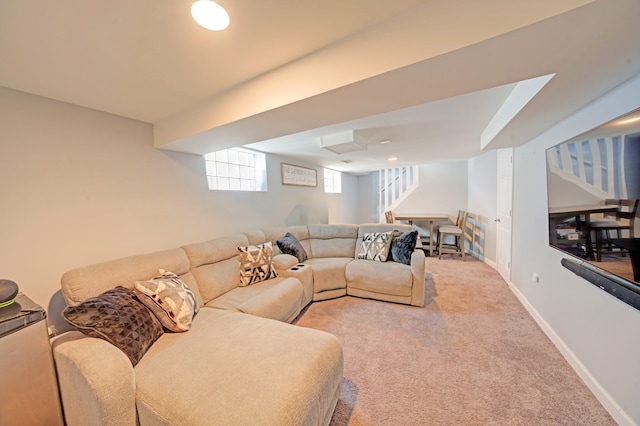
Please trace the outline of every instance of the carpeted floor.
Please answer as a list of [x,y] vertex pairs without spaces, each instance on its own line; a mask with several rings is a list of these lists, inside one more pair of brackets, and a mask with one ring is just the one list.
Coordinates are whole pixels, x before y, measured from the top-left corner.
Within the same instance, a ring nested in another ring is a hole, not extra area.
[[343,345],[345,360],[343,387],[331,424],[335,426],[360,425],[615,425],[615,423],[522,306],[496,271],[483,263],[470,257],[463,263],[459,257],[450,256],[445,259],[427,258],[427,299],[425,308],[347,297],[313,303],[295,323],[300,326],[324,330],[336,335]]

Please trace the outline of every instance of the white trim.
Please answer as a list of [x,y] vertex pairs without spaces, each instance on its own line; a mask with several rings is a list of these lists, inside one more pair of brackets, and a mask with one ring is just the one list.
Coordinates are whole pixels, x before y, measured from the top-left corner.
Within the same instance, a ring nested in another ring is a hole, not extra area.
[[478,256],[477,258],[482,261],[489,266],[495,270],[497,270],[497,263],[494,261],[487,259],[483,256]]
[[602,188],[602,170],[601,155],[598,144],[597,139],[590,139],[589,142],[590,148],[592,155],[593,181],[593,186],[600,188]]
[[497,270],[497,266],[496,262],[488,259],[481,255],[477,252],[466,250],[465,251],[466,254],[471,256],[486,264],[495,270]]
[[520,302],[533,318],[547,336],[554,344],[574,370],[616,422],[620,425],[633,426],[639,426],[624,410],[602,386],[575,354],[529,302],[513,283],[509,281],[508,286]]

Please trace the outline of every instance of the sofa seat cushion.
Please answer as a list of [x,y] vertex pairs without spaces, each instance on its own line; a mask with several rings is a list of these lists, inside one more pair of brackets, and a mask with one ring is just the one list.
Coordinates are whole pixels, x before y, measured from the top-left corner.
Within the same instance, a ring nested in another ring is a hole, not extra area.
[[412,274],[410,266],[394,262],[378,262],[367,260],[354,260],[347,265],[345,274],[348,287],[372,292],[397,296],[411,296],[412,292]]
[[235,288],[209,302],[205,306],[210,307],[242,312],[267,318],[290,322],[303,308],[304,293],[302,284],[298,279],[289,277],[279,277],[248,286]]
[[345,270],[347,266],[354,259],[351,257],[327,257],[325,258],[315,258],[309,259],[304,262],[312,267],[314,292],[316,293],[331,290],[346,288]]
[[185,333],[165,334],[134,369],[136,384],[136,405],[141,425],[157,424],[168,425],[176,424],[205,425],[229,424],[240,425],[324,424],[335,406],[343,375],[343,355],[338,339],[329,333],[235,312],[204,307],[195,318],[191,330]]

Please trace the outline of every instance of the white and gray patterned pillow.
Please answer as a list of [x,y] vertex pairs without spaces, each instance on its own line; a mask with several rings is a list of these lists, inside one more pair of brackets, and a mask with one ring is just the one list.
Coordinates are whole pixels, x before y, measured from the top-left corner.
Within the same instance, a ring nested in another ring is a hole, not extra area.
[[362,244],[359,252],[356,258],[361,259],[370,260],[382,262],[386,261],[389,253],[389,249],[392,241],[391,236],[391,232],[380,232],[376,233],[364,233]]
[[240,273],[240,287],[246,286],[278,276],[273,263],[273,247],[272,242],[265,242],[265,243],[253,246],[245,246],[237,247],[239,253]]
[[189,330],[194,316],[198,310],[198,305],[195,297],[193,293],[183,281],[175,274],[171,272],[160,270],[160,275],[148,281],[135,281],[134,290],[139,300],[152,311],[164,327],[169,330],[175,332],[181,332]]

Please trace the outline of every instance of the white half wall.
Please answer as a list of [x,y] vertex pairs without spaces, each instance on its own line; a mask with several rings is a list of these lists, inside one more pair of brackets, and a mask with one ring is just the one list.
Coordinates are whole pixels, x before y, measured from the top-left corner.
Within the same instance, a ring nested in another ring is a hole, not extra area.
[[475,244],[470,248],[474,256],[496,268],[496,224],[495,220],[497,216],[497,188],[498,150],[492,150],[468,160],[468,212],[474,216],[475,228]]
[[[525,145],[515,150],[514,169],[513,237],[512,252],[512,284],[550,336],[579,374],[619,424],[640,424],[640,406],[638,400],[640,386],[640,312],[605,292],[561,266],[561,259],[568,256],[548,246],[548,228],[545,150],[640,106],[640,77],[636,77],[572,116],[562,121]],[[530,280],[534,272],[539,275],[539,283]]]
[[49,311],[49,321],[55,323],[63,320],[54,312],[60,308],[60,277],[67,270],[93,263],[131,255],[166,249],[242,231],[265,227],[317,223],[356,223],[358,182],[356,177],[342,174],[343,194],[324,194],[322,168],[317,166],[319,187],[295,187],[281,184],[280,163],[292,160],[267,155],[268,192],[208,191],[203,156],[154,149],[151,125],[7,89],[0,87],[0,183],[1,217],[0,224],[0,277],[17,281],[21,291]]

